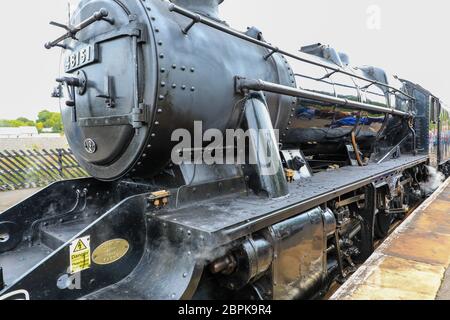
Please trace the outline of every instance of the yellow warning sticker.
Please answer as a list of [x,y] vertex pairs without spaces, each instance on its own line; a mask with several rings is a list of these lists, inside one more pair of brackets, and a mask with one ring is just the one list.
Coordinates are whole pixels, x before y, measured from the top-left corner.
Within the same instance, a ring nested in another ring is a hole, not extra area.
[[80,238],[73,241],[70,245],[70,273],[72,274],[77,273],[90,268],[91,264],[90,251],[90,236],[85,236],[87,237]]

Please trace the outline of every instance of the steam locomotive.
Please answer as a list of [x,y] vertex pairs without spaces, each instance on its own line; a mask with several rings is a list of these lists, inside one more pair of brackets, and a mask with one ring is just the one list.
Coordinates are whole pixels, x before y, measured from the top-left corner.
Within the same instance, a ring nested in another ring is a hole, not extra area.
[[[304,299],[321,297],[333,281],[342,281],[373,252],[375,242],[386,237],[392,224],[401,219],[424,198],[422,185],[430,179],[430,166],[449,174],[449,112],[438,97],[415,83],[391,75],[380,68],[352,66],[347,55],[323,44],[308,45],[296,53],[287,52],[267,42],[255,26],[242,33],[233,29],[219,17],[218,8],[222,0],[83,0],[72,15],[70,25],[52,24],[65,30],[63,36],[44,45],[49,49],[59,47],[63,49],[62,73],[53,95],[62,101],[61,110],[67,139],[79,163],[92,177],[55,183],[0,214],[0,299]],[[211,154],[217,159],[226,154],[233,159],[224,163],[197,161],[212,147],[207,141],[179,147],[179,140],[173,139],[178,128],[194,136],[208,133],[249,132],[240,148],[237,135],[228,143],[217,143]],[[177,156],[185,160],[178,163],[173,160]]]

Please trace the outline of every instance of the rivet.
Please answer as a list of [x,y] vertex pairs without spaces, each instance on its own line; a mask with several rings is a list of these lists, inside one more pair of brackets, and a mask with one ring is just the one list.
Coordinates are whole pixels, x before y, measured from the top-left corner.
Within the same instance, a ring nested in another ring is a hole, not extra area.
[[182,85],[181,89],[184,90],[186,89],[186,85]]
[[163,80],[161,83],[161,87],[165,87],[166,85],[166,84]]
[[186,69],[185,65],[184,67],[183,65],[181,68],[182,71],[185,71]]
[[194,92],[196,90],[195,87],[191,87],[191,91]]
[[164,100],[164,96],[162,95],[160,95],[159,98],[159,100]]
[[153,146],[149,144],[148,146],[147,144],[147,148],[151,148]]
[[162,60],[164,58],[164,54],[160,54],[159,56]]
[[152,132],[151,137],[155,137],[156,135],[157,134],[153,133]]
[[158,113],[162,113],[164,111],[162,109],[158,109],[157,111]]
[[148,155],[144,154],[143,153],[142,158],[146,158],[146,156]]
[[172,84],[172,88],[174,88],[174,89],[178,86],[176,84]]
[[157,19],[155,17],[151,17],[151,20],[154,21]]
[[195,72],[195,68],[192,67],[190,70],[191,72]]
[[161,31],[157,28],[155,28],[155,32],[158,32]]
[[163,42],[162,41],[158,41],[158,45],[162,46],[163,44]]
[[161,68],[160,70],[162,74],[163,73],[166,71],[165,68]]
[[154,124],[156,125],[159,125],[159,122],[157,121],[156,120]]

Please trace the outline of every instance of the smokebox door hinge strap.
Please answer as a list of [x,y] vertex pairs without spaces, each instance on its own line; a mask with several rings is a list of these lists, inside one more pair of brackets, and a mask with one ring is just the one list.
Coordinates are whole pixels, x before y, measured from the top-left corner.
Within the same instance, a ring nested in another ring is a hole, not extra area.
[[100,117],[88,118],[80,118],[77,124],[81,127],[99,127],[110,126],[131,125],[133,128],[138,129],[143,128],[144,124],[148,123],[148,105],[141,103],[138,108],[133,108],[130,114],[125,115],[113,116]]
[[148,123],[148,114],[147,110],[148,108],[146,104],[141,103],[138,108],[133,108],[132,111],[131,116],[132,124],[133,128],[138,129],[142,127],[145,123]]

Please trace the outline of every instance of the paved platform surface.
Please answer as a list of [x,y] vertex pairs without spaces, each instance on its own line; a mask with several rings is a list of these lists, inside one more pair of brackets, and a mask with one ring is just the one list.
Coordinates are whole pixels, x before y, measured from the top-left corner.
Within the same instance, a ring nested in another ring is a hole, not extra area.
[[450,300],[450,178],[439,187],[439,189],[416,210],[376,251],[350,278],[331,298],[332,300]]
[[27,198],[41,189],[39,188],[35,188],[33,189],[28,189],[18,190],[14,191],[0,192],[0,213]]

